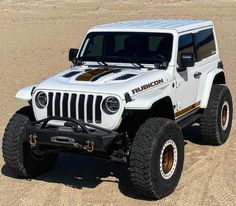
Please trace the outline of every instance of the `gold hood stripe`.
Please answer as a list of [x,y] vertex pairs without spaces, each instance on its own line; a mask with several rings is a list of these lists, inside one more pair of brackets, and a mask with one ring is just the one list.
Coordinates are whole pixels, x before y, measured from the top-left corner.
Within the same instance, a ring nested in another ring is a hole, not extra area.
[[96,68],[98,69],[91,70],[80,75],[74,80],[79,81],[89,81],[96,76],[108,71],[112,70],[108,68]]

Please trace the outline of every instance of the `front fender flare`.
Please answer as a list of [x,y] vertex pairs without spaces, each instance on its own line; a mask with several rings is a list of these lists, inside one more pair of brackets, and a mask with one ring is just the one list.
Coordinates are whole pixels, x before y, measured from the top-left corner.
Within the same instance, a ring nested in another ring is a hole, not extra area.
[[32,91],[36,86],[37,85],[32,85],[21,89],[16,93],[15,97],[18,99],[27,101],[31,100],[32,96]]
[[159,100],[160,100],[166,97],[169,97],[167,93],[161,90],[155,90],[157,91],[148,92],[144,94],[138,95],[132,98],[132,101],[127,103],[125,107],[125,109],[130,110],[147,110],[151,108],[153,104]]

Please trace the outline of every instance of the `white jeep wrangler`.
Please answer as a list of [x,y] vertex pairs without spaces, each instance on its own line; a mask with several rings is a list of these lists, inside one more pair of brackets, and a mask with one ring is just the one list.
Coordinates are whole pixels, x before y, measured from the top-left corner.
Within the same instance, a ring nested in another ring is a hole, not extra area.
[[180,178],[184,161],[184,142],[181,129],[194,123],[199,123],[203,142],[213,145],[221,145],[226,141],[230,133],[232,118],[232,100],[230,92],[226,85],[223,64],[219,57],[218,47],[212,21],[194,20],[142,20],[108,24],[94,27],[88,33],[80,50],[70,48],[69,59],[73,63],[72,67],[38,84],[24,88],[17,92],[16,98],[28,101],[29,105],[16,112],[10,120],[5,131],[3,139],[3,156],[7,166],[18,175],[22,177],[33,177],[49,170],[55,162],[60,151],[66,151],[95,156],[118,162],[128,163],[132,182],[135,189],[140,195],[151,198],[160,199],[173,192]]

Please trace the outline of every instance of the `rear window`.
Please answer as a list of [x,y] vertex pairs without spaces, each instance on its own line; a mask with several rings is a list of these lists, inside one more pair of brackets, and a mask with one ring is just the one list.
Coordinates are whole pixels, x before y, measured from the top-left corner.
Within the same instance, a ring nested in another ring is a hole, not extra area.
[[196,49],[197,57],[197,61],[201,61],[201,60],[210,56],[216,53],[216,48],[214,36],[213,31],[213,29],[208,29],[201,31],[195,34]]

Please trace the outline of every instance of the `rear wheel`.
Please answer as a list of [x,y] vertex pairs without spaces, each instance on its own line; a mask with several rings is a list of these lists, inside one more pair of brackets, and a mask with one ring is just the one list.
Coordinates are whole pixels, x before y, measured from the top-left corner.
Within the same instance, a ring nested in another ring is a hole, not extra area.
[[35,148],[32,148],[28,141],[27,142],[28,137],[26,131],[26,126],[32,121],[34,121],[34,117],[33,112],[31,107],[24,107],[15,113],[9,122],[7,126],[3,137],[3,141],[2,148],[4,160],[6,164],[12,172],[14,172],[17,176],[22,177],[33,177],[41,174],[47,171],[52,167],[56,160],[58,155],[53,153],[47,153]]
[[202,137],[202,141],[208,144],[215,145],[220,145],[226,142],[230,133],[232,122],[233,106],[232,102],[232,98],[229,90],[226,86],[220,85],[213,85],[212,88],[207,108],[204,111],[201,119],[200,120],[200,125]]
[[183,166],[184,158],[184,143],[182,133],[180,129],[177,124],[173,121],[168,119],[162,118],[151,118],[146,121],[139,129],[134,140],[131,150],[130,160],[130,164],[131,180],[135,189],[139,195],[144,196],[149,198],[160,199],[168,195],[173,192],[177,185],[179,181],[181,174]]

